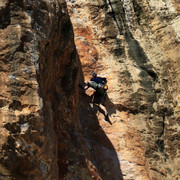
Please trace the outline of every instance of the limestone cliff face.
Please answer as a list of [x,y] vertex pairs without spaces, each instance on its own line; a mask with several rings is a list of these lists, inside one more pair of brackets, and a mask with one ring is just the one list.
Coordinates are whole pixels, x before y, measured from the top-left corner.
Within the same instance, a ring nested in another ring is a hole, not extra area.
[[81,179],[88,179],[91,175],[88,170],[84,153],[81,142],[80,127],[77,114],[77,85],[76,78],[79,68],[72,27],[66,8],[64,1],[48,0],[33,1],[13,0],[4,0],[0,2],[0,91],[0,132],[1,136],[0,143],[0,179],[15,179],[19,180],[24,179],[48,180],[59,179],[73,179],[70,177]]
[[180,31],[179,2],[172,0],[165,1],[161,0],[154,1],[152,0],[101,0],[97,1],[87,0],[77,0],[75,1],[68,1],[68,7],[75,34],[75,39],[78,52],[82,65],[83,73],[85,81],[89,79],[89,73],[95,70],[98,74],[106,76],[108,80],[109,88],[105,104],[110,114],[111,125],[107,122],[103,121],[103,115],[97,111],[97,115],[86,102],[92,101],[88,97],[89,91],[86,96],[80,94],[80,118],[84,130],[84,134],[92,152],[91,154],[103,180],[136,179],[178,179],[180,176],[180,156],[179,152],[180,148],[179,137],[180,137],[179,128],[179,90],[180,92],[179,83],[180,73],[179,69],[180,49]]
[[[42,0],[36,1],[24,0],[1,0],[0,5],[0,135],[0,179],[12,179],[23,180],[27,179],[48,180],[101,180],[133,180],[177,180],[180,176],[180,135],[179,131],[180,119],[180,90],[179,86],[180,74],[179,68],[180,50],[180,7],[178,1],[172,0],[100,0],[96,1],[92,0]],[[91,98],[91,89],[85,92],[78,88],[78,84],[89,79],[89,75],[92,70],[107,77],[109,88],[105,102],[109,115],[109,122],[105,121],[102,113],[96,107],[92,109]]]

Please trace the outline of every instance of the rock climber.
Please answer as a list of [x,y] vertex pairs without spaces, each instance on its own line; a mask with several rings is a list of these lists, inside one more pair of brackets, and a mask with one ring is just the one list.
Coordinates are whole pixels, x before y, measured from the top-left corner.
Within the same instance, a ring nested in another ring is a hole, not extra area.
[[94,89],[95,91],[93,95],[92,103],[94,101],[94,97],[97,97],[98,103],[97,101],[99,108],[101,108],[103,110],[105,117],[106,120],[108,117],[108,113],[104,105],[104,98],[106,94],[106,92],[108,88],[107,84],[105,83],[107,83],[107,79],[106,78],[97,76],[98,75],[94,72],[92,73],[91,74],[90,81],[85,83],[84,89],[86,90],[87,89],[90,87]]

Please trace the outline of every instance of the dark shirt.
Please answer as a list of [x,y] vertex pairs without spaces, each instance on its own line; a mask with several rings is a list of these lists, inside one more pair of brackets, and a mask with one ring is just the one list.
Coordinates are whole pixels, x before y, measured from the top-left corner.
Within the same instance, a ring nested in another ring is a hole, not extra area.
[[103,83],[103,82],[102,78],[98,77],[94,77],[89,80],[92,81],[93,81],[97,83]]

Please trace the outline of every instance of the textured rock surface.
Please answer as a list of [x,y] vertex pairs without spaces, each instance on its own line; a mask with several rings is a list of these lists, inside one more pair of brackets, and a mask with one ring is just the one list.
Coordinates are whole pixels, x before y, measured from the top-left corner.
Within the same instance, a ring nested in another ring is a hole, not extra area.
[[101,75],[105,75],[108,79],[109,89],[105,104],[110,114],[110,119],[112,126],[108,123],[103,121],[104,116],[100,113],[91,111],[91,107],[86,103],[91,101],[89,91],[86,95],[80,95],[80,118],[83,125],[84,133],[87,142],[91,148],[94,163],[99,170],[103,179],[107,180],[114,179],[118,180],[122,179],[178,179],[180,176],[180,144],[178,141],[180,135],[179,130],[179,83],[180,73],[179,69],[180,31],[179,4],[177,1],[169,0],[165,1],[161,0],[155,1],[143,0],[101,0],[97,1],[87,0],[78,0],[74,1],[68,1],[68,7],[75,34],[75,39],[79,56],[82,64],[84,79],[88,80],[89,73],[95,70]]
[[[164,180],[177,180],[180,176],[180,135],[179,131],[180,119],[180,98],[179,93],[180,89],[178,83],[180,79],[179,62],[180,56],[180,22],[179,18],[180,10],[179,2],[174,0],[97,0],[67,0],[68,13],[66,7],[66,3],[62,0],[41,0],[37,1],[27,0],[1,0],[0,5],[0,135],[0,179],[13,179],[22,180],[26,179],[51,180],[55,179],[72,180],[119,180],[124,179],[147,180],[151,179]],[[91,89],[84,93],[77,84],[89,79],[89,73],[95,70],[108,78],[109,89],[105,104],[109,112],[109,122],[104,121],[104,117],[96,107],[92,110],[91,97]],[[70,21],[68,11],[73,25],[73,30]],[[76,49],[74,42],[75,37]]]
[[66,4],[62,1],[51,0],[29,1],[20,0],[16,1],[5,0],[0,2],[0,79],[0,132],[1,136],[0,143],[0,179],[15,179],[19,180],[24,179],[50,180],[57,179],[91,179],[91,174],[87,168],[94,165],[86,158],[82,149],[81,137],[80,133],[81,129],[78,122],[77,109],[77,87],[76,78],[78,71],[78,57],[76,51],[71,23],[66,8]]

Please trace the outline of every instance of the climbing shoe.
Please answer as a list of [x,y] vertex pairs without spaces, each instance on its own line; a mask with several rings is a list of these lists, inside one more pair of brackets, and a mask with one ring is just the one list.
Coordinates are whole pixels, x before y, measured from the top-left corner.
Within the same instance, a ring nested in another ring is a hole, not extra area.
[[108,121],[108,111],[105,115],[105,120]]

